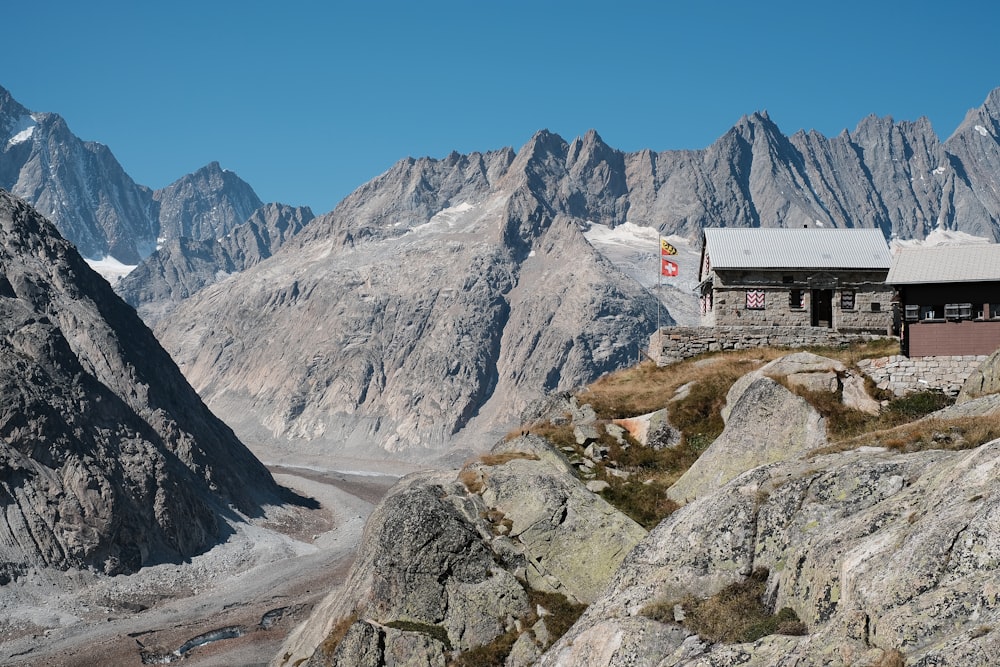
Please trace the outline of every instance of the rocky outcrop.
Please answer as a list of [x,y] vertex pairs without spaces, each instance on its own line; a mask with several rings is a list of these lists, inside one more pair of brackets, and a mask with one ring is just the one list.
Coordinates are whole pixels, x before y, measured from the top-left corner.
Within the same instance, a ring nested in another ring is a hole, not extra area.
[[985,395],[1000,393],[1000,349],[988,357],[964,382],[956,400],[957,405]]
[[234,517],[233,509],[256,516],[262,503],[279,501],[279,490],[265,469],[220,421],[209,412],[132,309],[122,302],[44,218],[23,203],[0,190],[0,378],[0,514],[0,561],[9,573],[36,566],[91,567],[111,574],[133,571],[145,564],[189,557],[217,542],[224,533],[223,515]]
[[798,457],[826,443],[825,420],[803,399],[768,377],[754,374],[748,385],[738,382],[730,393],[727,403],[731,406],[725,428],[722,433],[668,491],[668,496],[676,502],[683,503],[709,494],[744,472],[758,466]]
[[[932,451],[903,455],[871,448],[755,468],[672,514],[631,552],[606,589],[571,630],[537,662],[543,666],[673,665],[687,667],[707,665],[869,665],[892,659],[908,664],[990,666],[1000,651],[998,588],[1000,497],[997,472],[1000,461],[1000,441],[966,452]],[[648,604],[669,604],[690,595],[704,599],[759,568],[769,570],[766,602],[774,608],[790,607],[805,624],[809,634],[798,637],[770,635],[752,643],[728,645],[701,640],[681,625],[656,621],[642,614]]]
[[[339,623],[356,618],[342,641],[287,647],[273,664],[288,665],[309,654],[309,665],[401,665],[389,653],[409,652],[411,664],[437,664],[445,652],[464,651],[489,643],[502,634],[527,630],[523,620],[540,614],[529,601],[529,591],[556,592],[576,601],[588,602],[596,596],[632,546],[644,538],[646,531],[585,488],[565,461],[537,436],[523,436],[497,446],[493,453],[455,473],[422,473],[403,479],[370,516],[356,562],[343,589],[332,594],[309,623],[324,625],[326,635]],[[537,654],[546,644],[540,626],[525,639]]]

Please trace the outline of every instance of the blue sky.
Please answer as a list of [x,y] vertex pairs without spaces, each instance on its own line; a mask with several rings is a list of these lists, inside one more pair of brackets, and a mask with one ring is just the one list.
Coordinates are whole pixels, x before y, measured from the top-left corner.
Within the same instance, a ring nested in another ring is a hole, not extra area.
[[0,14],[5,27],[0,42],[0,84],[29,109],[61,113],[77,136],[107,144],[134,180],[157,189],[215,159],[250,183],[264,200],[312,206],[316,213],[326,212],[351,191],[404,158],[521,147],[538,129],[549,129],[569,140],[593,128],[612,146],[626,151],[705,148],[744,116],[765,108],[784,133],[815,129],[830,137],[872,113],[908,121],[927,115],[942,140],[1000,83],[1000,49],[996,36],[1000,10],[994,0],[885,2],[848,0],[835,3],[694,1],[454,1],[369,2],[217,0],[157,2],[55,2],[10,4]]

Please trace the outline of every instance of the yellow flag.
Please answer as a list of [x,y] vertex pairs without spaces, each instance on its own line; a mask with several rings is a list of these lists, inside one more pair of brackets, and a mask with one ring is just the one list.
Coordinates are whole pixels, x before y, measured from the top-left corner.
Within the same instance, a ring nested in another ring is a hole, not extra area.
[[661,255],[677,255],[677,249],[669,243],[668,243],[666,239],[660,238],[661,251]]

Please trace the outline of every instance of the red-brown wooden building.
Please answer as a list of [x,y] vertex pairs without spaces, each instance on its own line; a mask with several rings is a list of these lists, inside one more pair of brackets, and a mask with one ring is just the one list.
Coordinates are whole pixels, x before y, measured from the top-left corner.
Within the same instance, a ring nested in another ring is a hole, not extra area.
[[902,352],[911,357],[939,356],[988,355],[1000,348],[1000,244],[970,244],[932,247],[903,247],[895,256],[886,279],[898,291]]

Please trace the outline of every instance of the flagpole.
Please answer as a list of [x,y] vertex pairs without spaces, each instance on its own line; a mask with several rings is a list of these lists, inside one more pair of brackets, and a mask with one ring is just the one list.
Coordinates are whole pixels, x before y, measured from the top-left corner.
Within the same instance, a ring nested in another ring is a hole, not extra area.
[[662,237],[658,233],[658,238],[656,252],[654,256],[657,262],[657,286],[655,294],[657,307],[656,330],[657,328],[657,354],[656,358],[659,359],[662,354],[662,344],[660,322],[660,289],[662,277],[661,258]]

